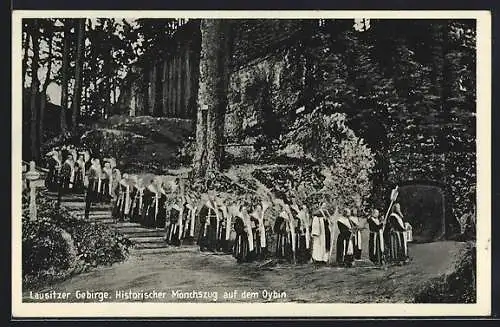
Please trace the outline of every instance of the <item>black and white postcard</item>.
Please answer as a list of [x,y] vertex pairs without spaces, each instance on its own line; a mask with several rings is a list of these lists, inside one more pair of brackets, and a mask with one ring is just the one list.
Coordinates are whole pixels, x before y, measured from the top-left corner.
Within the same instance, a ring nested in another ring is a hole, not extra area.
[[483,316],[490,314],[491,280],[490,120],[491,102],[491,17],[488,11],[217,11],[14,11],[12,18],[13,128],[12,143],[12,308],[14,317],[271,317]]

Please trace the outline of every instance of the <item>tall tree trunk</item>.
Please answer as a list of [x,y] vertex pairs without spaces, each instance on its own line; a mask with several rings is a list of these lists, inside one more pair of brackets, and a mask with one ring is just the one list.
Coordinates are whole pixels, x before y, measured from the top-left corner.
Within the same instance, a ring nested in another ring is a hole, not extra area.
[[190,52],[191,50],[189,45],[188,45],[186,50],[185,71],[186,69],[185,84],[186,98],[185,107],[186,117],[190,119],[191,117],[192,119],[192,114],[191,97],[192,97],[191,92],[192,92],[191,85],[191,71]]
[[168,117],[168,97],[167,99],[168,93],[168,59],[163,62],[162,87],[162,114],[164,117]]
[[85,18],[81,19],[78,19],[77,28],[77,49],[75,69],[75,79],[74,94],[72,104],[72,134],[76,136],[78,118],[80,114],[81,99],[82,81],[83,57],[83,48],[85,29]]
[[[447,108],[447,100],[450,95],[450,81],[448,69],[449,65],[446,59],[446,42],[448,35],[448,22],[439,20],[431,24],[431,29],[432,45],[431,49],[432,59],[432,81],[433,89],[432,91],[438,98],[436,105],[439,107],[438,123],[446,124],[449,120],[449,108]],[[440,151],[444,153],[448,152],[448,144],[446,135],[448,132],[444,125],[434,131],[439,140],[443,140],[439,143]]]
[[62,70],[61,85],[61,111],[60,118],[61,134],[65,134],[67,130],[67,126],[66,115],[68,104],[68,98],[69,68],[69,64],[70,36],[70,32],[71,28],[69,19],[65,19],[64,24],[64,34],[63,38],[64,40],[63,49]]
[[25,35],[26,35],[24,40],[23,47],[24,52],[22,62],[22,82],[23,88],[22,86],[23,92],[24,92],[26,80],[26,75],[28,63],[30,39],[30,25],[31,24],[28,23],[24,24],[25,28]]
[[150,65],[149,77],[150,77],[148,93],[149,97],[149,108],[148,108],[150,117],[151,116],[156,116],[155,108],[156,106],[156,68],[155,64]]
[[105,77],[104,76],[105,82],[105,87],[104,91],[105,99],[105,118],[109,117],[108,116],[111,112],[111,82],[112,76],[111,72],[112,70],[111,68],[113,64],[113,59],[112,52],[113,54],[113,49],[114,48],[110,47],[107,54],[106,55],[107,59],[104,63]]
[[81,115],[83,115],[82,112],[85,113],[87,109],[87,101],[86,103],[87,96],[86,98],[87,92],[87,88],[85,85],[85,80],[83,77],[82,84],[82,89],[81,94],[82,92],[83,98],[86,100],[82,100],[81,105],[80,112],[81,110]]
[[200,72],[198,96],[198,106],[196,136],[196,150],[193,162],[193,172],[195,177],[206,177],[210,172],[220,170],[223,151],[221,146],[224,130],[224,120],[227,103],[227,92],[229,80],[230,36],[230,24],[227,20],[219,19],[203,19],[200,26],[202,37],[200,64]]
[[174,82],[173,77],[174,66],[173,61],[173,57],[170,57],[168,61],[168,88],[167,93],[168,113],[167,117],[174,117],[174,103],[173,98],[174,94],[173,89]]
[[[116,80],[114,78],[112,81],[112,97],[113,105],[116,105],[117,101],[117,95],[116,88],[117,88],[116,84]],[[116,76],[117,72],[115,72],[114,76]]]
[[49,30],[47,35],[48,49],[47,67],[46,76],[42,87],[41,102],[40,106],[39,129],[39,141],[42,145],[44,141],[44,123],[45,111],[47,100],[47,89],[51,82],[51,76],[52,60],[53,56],[52,52],[53,44],[53,34],[52,30]]
[[98,110],[98,114],[102,114],[102,104],[101,102],[96,100],[96,95],[100,94],[100,90],[98,82],[98,78],[97,74],[94,74],[93,79],[93,87],[94,85],[93,92],[93,96],[92,105]]
[[[431,25],[432,31],[432,36],[433,40],[431,49],[433,64],[433,93],[439,97],[442,101],[443,96],[444,80],[445,56],[445,51],[444,47],[446,34],[446,23],[442,21],[437,21]],[[444,101],[440,104],[442,105]]]
[[182,74],[183,63],[182,56],[182,47],[179,47],[178,61],[177,68],[177,91],[178,89],[177,96],[177,103],[178,113],[177,117],[182,118],[184,118],[184,107],[182,106],[183,96]]
[[177,81],[178,73],[177,75],[178,65],[178,58],[176,53],[175,55],[172,60],[173,60],[173,65],[172,86],[172,99],[173,117],[177,118],[178,116],[177,98],[178,96]]
[[37,161],[39,157],[38,140],[37,142],[38,134],[38,116],[37,114],[38,108],[39,84],[38,76],[39,46],[39,31],[38,20],[34,18],[33,23],[33,27],[31,35],[32,39],[33,47],[33,56],[31,64],[32,77],[31,78],[31,90],[30,109],[31,113],[30,130],[31,152],[32,160]]

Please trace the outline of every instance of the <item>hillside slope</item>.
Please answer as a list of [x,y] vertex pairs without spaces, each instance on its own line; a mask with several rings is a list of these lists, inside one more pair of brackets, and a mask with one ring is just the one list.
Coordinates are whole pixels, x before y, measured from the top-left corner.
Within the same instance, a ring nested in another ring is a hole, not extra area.
[[162,173],[167,169],[175,168],[190,161],[178,155],[181,148],[189,142],[190,137],[194,135],[194,122],[186,119],[160,118],[145,116],[134,117],[122,116],[113,116],[108,119],[97,122],[90,131],[81,136],[83,143],[95,151],[101,151],[102,155],[115,157],[119,166],[125,171],[132,172]]

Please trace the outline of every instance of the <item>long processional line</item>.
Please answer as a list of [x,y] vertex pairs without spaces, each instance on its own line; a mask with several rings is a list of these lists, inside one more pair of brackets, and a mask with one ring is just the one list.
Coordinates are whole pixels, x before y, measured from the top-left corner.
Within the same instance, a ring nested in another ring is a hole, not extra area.
[[[391,203],[383,217],[377,209],[372,210],[367,220],[367,227],[363,226],[356,210],[347,208],[330,213],[325,201],[312,211],[305,205],[298,205],[293,199],[263,198],[256,204],[244,199],[217,194],[213,191],[199,192],[187,190],[180,177],[173,180],[151,174],[139,175],[123,173],[116,167],[116,160],[112,158],[92,158],[89,151],[69,145],[54,149],[46,155],[49,171],[45,181],[47,189],[62,194],[85,194],[85,216],[87,220],[92,203],[112,203],[112,217],[117,222],[134,222],[146,227],[165,230],[164,239],[167,244],[174,246],[198,244],[200,250],[232,254],[238,263],[274,258],[296,263],[306,263],[325,264],[334,256],[338,265],[350,267],[361,258],[362,246],[361,231],[367,228],[369,232],[369,259],[376,265],[387,263],[403,264],[409,262],[408,243],[412,241],[412,227],[405,219],[397,202],[398,191],[396,187],[391,194]],[[268,226],[267,221],[273,214],[277,214],[273,226]],[[274,243],[272,250],[270,243]]]

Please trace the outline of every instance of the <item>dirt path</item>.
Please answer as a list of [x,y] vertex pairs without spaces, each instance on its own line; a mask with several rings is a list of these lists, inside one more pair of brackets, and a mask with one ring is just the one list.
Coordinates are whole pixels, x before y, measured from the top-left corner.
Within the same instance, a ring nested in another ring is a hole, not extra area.
[[[271,267],[259,267],[257,263],[237,264],[231,256],[201,253],[194,248],[179,249],[167,254],[145,255],[130,258],[126,262],[95,270],[75,277],[42,291],[61,291],[73,293],[70,301],[83,301],[74,299],[76,291],[108,291],[113,302],[121,302],[126,300],[116,298],[116,291],[132,292],[165,292],[165,298],[152,300],[159,302],[213,302],[217,291],[217,302],[231,301],[254,302],[277,301],[312,302],[411,302],[414,290],[431,278],[450,271],[457,255],[463,247],[463,243],[449,242],[439,242],[427,244],[411,245],[410,249],[413,260],[409,265],[389,267],[385,269],[375,268],[364,262],[351,269],[335,267],[324,267],[316,268],[309,264],[297,266],[283,265],[275,265]],[[173,295],[177,290],[184,292],[199,291],[206,292],[205,298],[189,299],[180,298]],[[242,298],[242,292],[256,292],[251,299]],[[234,294],[234,289],[238,291],[235,299],[224,298],[224,294]],[[24,301],[30,301],[30,292],[23,293]],[[268,295],[273,294],[280,295],[272,300]]]

